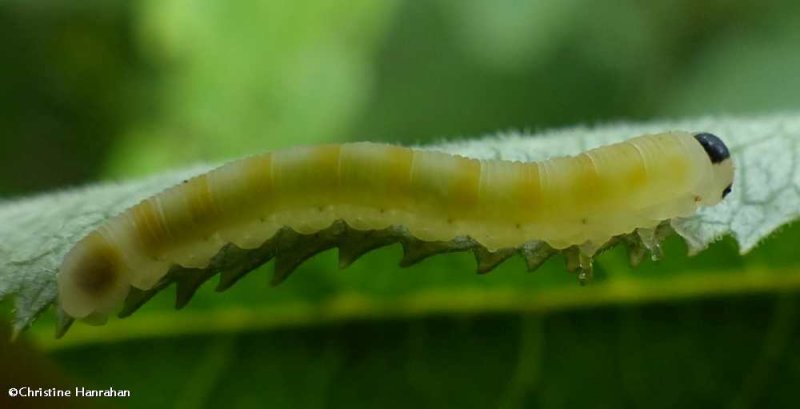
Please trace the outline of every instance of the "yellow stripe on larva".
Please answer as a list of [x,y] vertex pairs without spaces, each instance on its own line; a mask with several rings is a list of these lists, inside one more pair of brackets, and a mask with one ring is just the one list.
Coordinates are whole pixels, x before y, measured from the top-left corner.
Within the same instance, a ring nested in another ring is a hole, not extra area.
[[456,165],[453,170],[452,175],[448,175],[451,180],[446,193],[447,199],[445,203],[445,211],[451,218],[458,219],[468,218],[474,215],[480,203],[480,192],[481,162],[477,160],[471,159],[459,158],[459,160],[455,161]]
[[156,256],[168,242],[170,238],[166,228],[165,223],[156,202],[153,198],[149,198],[134,206],[129,212],[131,218],[131,222],[137,227],[134,231],[138,242],[144,252],[151,256]]
[[[576,246],[587,257],[611,238],[645,228],[653,228],[664,220],[691,215],[699,205],[716,205],[729,190],[734,173],[727,149],[714,135],[672,132],[640,137],[585,152],[575,157],[556,158],[534,163],[472,159],[439,152],[370,143],[337,144],[294,148],[246,158],[228,164],[147,199],[104,224],[81,241],[66,255],[58,276],[61,306],[69,316],[81,318],[110,312],[122,302],[131,286],[145,291],[155,287],[173,265],[204,270],[227,243],[242,249],[258,249],[286,227],[310,237],[325,230],[325,236],[315,238],[315,249],[348,244],[353,252],[360,247],[358,232],[400,227],[407,240],[419,242],[448,242],[459,237],[469,237],[486,254],[518,248],[531,241],[543,242],[555,250]],[[352,231],[337,241],[327,229],[340,220]],[[271,243],[265,254],[283,249],[281,242]],[[389,243],[377,235],[374,243]]]
[[187,181],[183,187],[188,204],[188,210],[191,215],[191,218],[194,225],[210,226],[214,226],[214,221],[221,213],[210,190],[207,175],[201,175]]

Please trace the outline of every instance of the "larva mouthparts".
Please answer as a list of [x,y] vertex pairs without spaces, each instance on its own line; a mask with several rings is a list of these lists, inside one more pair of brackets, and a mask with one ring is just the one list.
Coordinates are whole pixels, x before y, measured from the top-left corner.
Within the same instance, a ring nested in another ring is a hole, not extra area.
[[[339,249],[339,268],[347,267],[363,255],[375,249],[399,242],[403,248],[403,256],[399,264],[403,267],[411,266],[433,255],[471,250],[475,256],[477,273],[486,274],[517,253],[524,258],[529,272],[536,270],[553,255],[560,253],[564,255],[567,270],[576,274],[581,285],[592,279],[592,260],[595,255],[620,243],[628,246],[631,265],[638,265],[648,251],[655,257],[660,248],[657,244],[672,231],[669,221],[662,222],[658,227],[651,229],[637,229],[631,233],[614,237],[600,247],[589,246],[594,252],[588,253],[585,246],[572,246],[559,251],[540,241],[531,241],[517,248],[507,248],[491,251],[469,237],[458,237],[449,241],[425,241],[417,239],[401,226],[392,226],[386,229],[365,231],[353,229],[341,220],[331,226],[316,233],[307,235],[297,233],[289,228],[283,228],[261,246],[254,249],[242,249],[232,244],[225,245],[206,268],[187,268],[175,265],[169,271],[154,287],[147,290],[131,288],[118,315],[121,318],[131,315],[156,294],[173,283],[176,284],[176,309],[184,308],[201,285],[218,273],[220,277],[216,290],[224,291],[249,272],[276,258],[273,277],[271,283],[277,285],[284,281],[304,261],[321,252],[335,247]],[[60,338],[66,333],[74,320],[59,308],[56,336]],[[104,322],[105,317],[98,317],[88,321]]]

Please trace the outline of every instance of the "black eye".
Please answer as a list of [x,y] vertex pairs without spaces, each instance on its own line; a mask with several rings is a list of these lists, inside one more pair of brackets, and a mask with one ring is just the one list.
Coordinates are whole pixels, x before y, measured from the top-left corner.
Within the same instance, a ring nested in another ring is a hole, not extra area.
[[730,184],[723,190],[722,195],[723,199],[725,197],[731,192],[732,188],[732,184]]
[[698,133],[693,136],[700,143],[706,152],[711,162],[715,164],[721,162],[730,157],[730,154],[728,149],[724,142],[716,136],[710,133]]

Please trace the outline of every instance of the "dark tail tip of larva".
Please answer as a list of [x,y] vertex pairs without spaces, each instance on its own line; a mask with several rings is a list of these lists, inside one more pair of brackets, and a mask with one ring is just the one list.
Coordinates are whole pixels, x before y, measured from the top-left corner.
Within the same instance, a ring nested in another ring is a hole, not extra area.
[[730,154],[728,148],[720,138],[713,134],[705,132],[694,134],[694,138],[702,145],[712,163],[719,163],[729,158]]

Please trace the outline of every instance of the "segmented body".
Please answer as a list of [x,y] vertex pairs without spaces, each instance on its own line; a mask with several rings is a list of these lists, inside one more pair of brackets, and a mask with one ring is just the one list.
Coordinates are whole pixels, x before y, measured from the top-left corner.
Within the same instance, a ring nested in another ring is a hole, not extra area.
[[[223,249],[258,249],[281,238],[280,231],[292,231],[298,238],[325,232],[332,237],[327,244],[368,240],[351,232],[390,232],[401,227],[403,235],[421,242],[446,242],[463,237],[489,255],[521,247],[532,241],[545,243],[554,250],[576,247],[588,258],[610,239],[640,229],[652,229],[665,220],[692,215],[699,205],[715,205],[730,188],[733,175],[728,154],[708,150],[725,146],[714,135],[673,132],[640,137],[585,152],[577,156],[527,163],[496,160],[478,160],[431,151],[373,143],[353,143],[301,147],[244,158],[196,177],[145,200],[92,231],[67,254],[59,273],[60,306],[68,316],[78,318],[106,314],[119,307],[132,288],[145,291],[157,287],[174,266],[203,272]],[[337,238],[336,222],[352,234]],[[699,135],[713,136],[713,145]],[[272,254],[282,246],[273,243]]]

